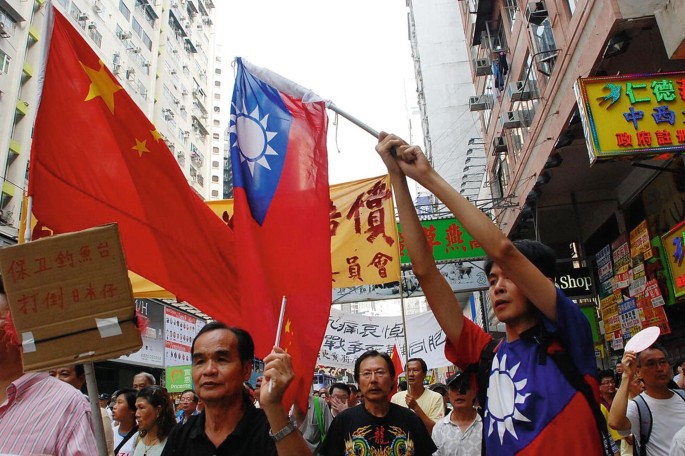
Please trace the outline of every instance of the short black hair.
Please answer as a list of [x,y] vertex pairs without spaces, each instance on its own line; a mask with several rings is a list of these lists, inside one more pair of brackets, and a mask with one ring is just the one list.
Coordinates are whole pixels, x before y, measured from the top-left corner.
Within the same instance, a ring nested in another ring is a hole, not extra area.
[[398,390],[401,391],[407,391],[408,387],[407,381],[405,380],[403,380],[398,383]]
[[350,389],[351,393],[355,393],[356,394],[359,390],[356,384],[351,383],[347,385]]
[[601,383],[604,378],[610,378],[615,381],[615,375],[614,371],[610,369],[605,369],[607,370],[600,370],[598,377],[599,382]]
[[329,395],[332,395],[334,389],[339,389],[344,391],[347,392],[348,396],[351,395],[351,390],[348,384],[337,382],[331,385],[328,391]]
[[215,319],[203,327],[194,338],[191,347],[191,358],[194,353],[194,347],[197,340],[200,336],[208,332],[216,330],[227,330],[233,333],[237,337],[238,352],[240,360],[243,365],[247,362],[252,362],[254,355],[254,343],[250,334],[244,329],[232,326],[229,326],[222,322]]
[[424,373],[427,373],[428,370],[426,362],[421,358],[417,358],[419,357],[415,358],[412,358],[408,359],[405,365],[406,367],[409,363],[410,362],[419,362],[421,366]]
[[387,365],[388,370],[394,382],[396,372],[391,358],[386,352],[380,352],[376,350],[369,350],[360,355],[355,362],[354,373],[354,378],[357,383],[359,383],[360,373],[360,366],[363,360],[372,357],[380,357],[384,359]]
[[[551,278],[555,278],[556,272],[556,254],[552,248],[538,241],[526,239],[513,241],[514,246],[532,263],[547,277]],[[485,277],[489,276],[494,262],[490,257],[486,257],[484,265]]]
[[113,397],[116,398],[122,394],[127,403],[129,409],[134,412],[136,411],[135,403],[138,391],[132,388],[126,388],[116,391],[113,395]]
[[664,356],[667,360],[669,356],[667,351],[664,346],[660,343],[656,342],[647,348],[641,351],[636,354],[636,361],[637,367],[640,367],[640,355],[646,351],[649,350],[657,350],[661,351],[664,355]]
[[193,402],[197,403],[198,401],[199,403],[199,398],[196,393],[193,389],[186,389],[181,393],[181,397],[182,396],[187,393],[192,393],[193,395]]

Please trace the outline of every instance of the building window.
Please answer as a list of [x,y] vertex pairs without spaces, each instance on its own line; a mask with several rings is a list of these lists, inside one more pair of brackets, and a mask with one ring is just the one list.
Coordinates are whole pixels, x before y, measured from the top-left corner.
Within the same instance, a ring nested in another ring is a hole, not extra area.
[[120,0],[119,5],[119,10],[126,19],[128,22],[130,19],[131,13],[129,8],[126,5],[123,0]]
[[220,134],[218,133],[213,133],[213,135],[212,135],[214,140],[219,140],[220,138]]
[[0,49],[0,74],[7,74],[9,73],[9,69],[11,57]]
[[558,52],[549,17],[546,17],[540,25],[529,24],[532,39],[535,52],[535,60],[538,71],[547,76],[550,76],[553,69]]
[[219,196],[219,192],[216,190],[212,190],[212,197],[217,197]]
[[219,165],[219,161],[212,161],[212,167],[215,168],[219,168],[220,164]]
[[[506,0],[506,4],[505,9],[510,25],[510,31],[513,31],[516,19],[516,13],[518,9],[516,0]],[[571,1],[573,0],[568,0]]]
[[566,0],[567,6],[569,11],[571,15],[573,15],[576,9],[576,6],[577,0]]
[[219,75],[221,74],[221,70],[220,68],[216,68],[215,70],[215,74]]
[[218,183],[219,181],[219,176],[215,175],[214,174],[211,178],[213,183]]
[[89,24],[88,29],[88,34],[92,41],[99,47],[101,47],[102,41],[102,36],[99,32],[95,26],[90,26]]
[[[216,119],[213,120],[213,125],[216,127],[220,127],[221,125],[220,120]],[[218,149],[217,147],[217,151],[218,153]]]

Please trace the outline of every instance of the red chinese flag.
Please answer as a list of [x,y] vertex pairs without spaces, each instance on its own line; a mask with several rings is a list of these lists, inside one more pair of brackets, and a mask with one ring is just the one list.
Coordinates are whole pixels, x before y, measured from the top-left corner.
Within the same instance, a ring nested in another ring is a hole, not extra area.
[[393,387],[391,391],[390,396],[394,395],[397,391],[398,387],[398,382],[397,380],[399,376],[404,370],[402,360],[396,343],[393,346],[393,351],[391,357],[392,361],[395,371],[395,379]]
[[162,137],[80,35],[58,11],[54,10],[54,22],[41,101],[36,120],[30,162],[29,193],[33,198],[33,211],[39,220],[57,233],[72,232],[107,223],[118,223],[129,269],[154,282],[210,315],[236,325],[245,325],[239,318],[237,278],[234,256],[234,237],[232,232],[192,190]]
[[239,269],[241,302],[244,311],[260,321],[261,329],[252,333],[258,357],[263,357],[271,351],[276,337],[282,297],[286,295],[287,303],[280,346],[291,354],[296,376],[284,400],[287,406],[295,399],[305,411],[318,353],[324,336],[332,299],[331,284],[331,243],[329,223],[330,198],[328,181],[326,140],[327,118],[323,101],[309,101],[314,95],[279,76],[238,59],[230,125],[231,156],[234,175],[235,214],[233,220],[237,246],[242,254]]

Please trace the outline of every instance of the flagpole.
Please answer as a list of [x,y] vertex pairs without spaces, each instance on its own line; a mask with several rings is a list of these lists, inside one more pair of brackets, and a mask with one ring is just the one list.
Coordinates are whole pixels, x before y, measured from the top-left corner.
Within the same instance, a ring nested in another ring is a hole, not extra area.
[[24,236],[24,242],[29,242],[32,240],[31,237],[32,207],[32,201],[33,197],[28,195],[27,199],[25,219]]
[[404,297],[404,292],[402,276],[402,271],[400,267],[399,288],[400,294],[401,312],[404,331],[405,358],[404,366],[406,370],[407,361],[409,357],[409,352],[406,318],[405,314]]
[[331,110],[335,112],[361,128],[373,136],[378,138],[379,132],[375,130],[360,120],[339,108],[333,103],[329,101],[326,103],[326,107]]

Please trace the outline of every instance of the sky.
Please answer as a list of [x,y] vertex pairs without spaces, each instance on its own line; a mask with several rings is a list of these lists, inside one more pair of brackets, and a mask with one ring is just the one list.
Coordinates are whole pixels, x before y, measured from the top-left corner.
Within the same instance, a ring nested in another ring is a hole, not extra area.
[[[216,22],[217,40],[223,46],[224,66],[230,68],[225,97],[231,97],[234,72],[230,66],[235,57],[241,57],[258,66],[266,68],[310,89],[376,130],[393,132],[409,140],[409,107],[417,105],[407,21],[408,8],[402,0],[220,0],[214,2],[217,10]],[[328,150],[329,158],[329,182],[333,184],[385,174],[386,170],[374,149],[377,139],[341,117],[336,125],[335,113],[329,110]],[[412,138],[415,144],[422,138]]]

